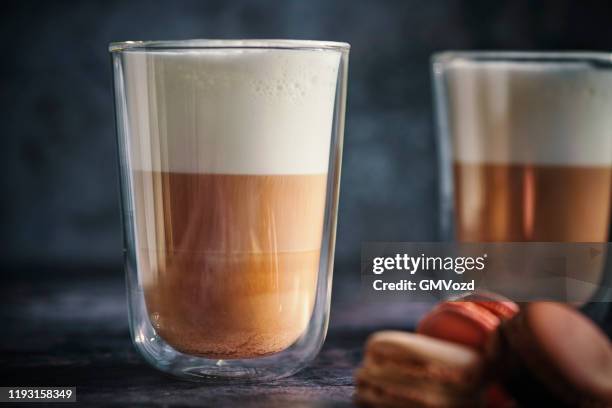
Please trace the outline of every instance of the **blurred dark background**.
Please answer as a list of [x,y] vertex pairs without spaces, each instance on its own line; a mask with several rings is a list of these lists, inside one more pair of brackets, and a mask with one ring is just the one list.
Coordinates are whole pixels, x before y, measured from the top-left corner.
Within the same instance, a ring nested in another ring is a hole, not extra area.
[[4,40],[0,68],[0,110],[3,116],[0,155],[2,191],[0,229],[0,256],[3,264],[19,269],[79,268],[84,274],[89,270],[121,270],[122,257],[113,108],[108,43],[117,40],[211,38],[296,38],[346,41],[352,44],[349,73],[349,92],[337,250],[337,275],[358,277],[360,242],[370,240],[437,240],[437,175],[430,92],[429,57],[433,52],[449,49],[571,49],[610,50],[612,46],[612,25],[609,20],[612,10],[609,2],[594,3],[562,0],[467,1],[455,0],[415,1],[291,0],[283,1],[225,0],[199,0],[166,2],[104,0],[100,1],[7,2],[0,17],[0,33]]
[[[436,147],[432,123],[429,59],[433,52],[451,49],[612,50],[612,3],[562,0],[427,0],[293,0],[271,1],[241,0],[133,1],[3,1],[0,28],[3,45],[0,55],[0,193],[0,319],[3,329],[0,339],[0,375],[10,385],[79,386],[78,398],[88,406],[109,406],[113,400],[120,406],[203,406],[226,406],[231,395],[239,402],[280,398],[333,400],[351,404],[353,371],[360,359],[364,340],[373,329],[413,327],[428,305],[371,307],[363,302],[354,289],[360,278],[360,246],[362,241],[429,241],[438,239]],[[332,309],[330,333],[316,362],[296,377],[256,392],[251,389],[203,387],[171,380],[146,367],[129,343],[125,298],[110,60],[107,49],[110,41],[190,38],[289,38],[345,41],[351,43],[348,103],[334,285],[336,304]],[[611,312],[596,307],[590,314],[612,323]]]

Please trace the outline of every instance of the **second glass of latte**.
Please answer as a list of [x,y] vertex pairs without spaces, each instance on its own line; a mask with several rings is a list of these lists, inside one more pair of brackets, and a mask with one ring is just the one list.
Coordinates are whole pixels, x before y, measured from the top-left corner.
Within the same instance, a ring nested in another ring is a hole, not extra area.
[[[533,242],[604,243],[609,240],[612,191],[612,58],[608,53],[532,52],[446,52],[435,55],[432,62],[441,166],[442,227],[444,238],[454,238],[460,242]],[[587,285],[572,296],[572,300],[581,303],[589,300],[602,282],[611,276],[603,276],[605,256],[592,260],[601,264],[591,269],[593,276],[581,276],[580,280]],[[517,288],[526,283],[515,278]],[[577,284],[564,291],[578,290]]]

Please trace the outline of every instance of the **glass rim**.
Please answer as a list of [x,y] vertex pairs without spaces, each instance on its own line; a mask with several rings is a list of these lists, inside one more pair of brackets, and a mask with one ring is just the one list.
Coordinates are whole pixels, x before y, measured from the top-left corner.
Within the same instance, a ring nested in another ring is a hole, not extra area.
[[282,39],[188,39],[186,40],[163,40],[141,41],[129,41],[111,42],[109,45],[109,52],[114,53],[129,51],[140,51],[187,50],[210,49],[277,49],[300,50],[327,50],[348,51],[351,44],[344,42],[310,40]]
[[608,63],[612,64],[612,53],[603,51],[523,51],[519,50],[513,51],[495,51],[491,50],[475,51],[461,51],[443,51],[434,53],[431,59],[434,64],[446,64],[459,61],[480,63],[478,62],[504,62],[527,63],[565,63],[586,61],[587,62]]

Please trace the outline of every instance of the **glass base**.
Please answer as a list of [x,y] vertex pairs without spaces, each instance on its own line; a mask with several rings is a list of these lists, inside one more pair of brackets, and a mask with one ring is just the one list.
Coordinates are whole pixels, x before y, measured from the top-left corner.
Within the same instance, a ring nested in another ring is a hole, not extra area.
[[242,367],[212,367],[204,365],[204,366],[186,368],[182,371],[184,375],[182,377],[188,380],[221,383],[227,382],[233,384],[237,382],[243,383],[266,382],[284,378],[296,373],[301,367],[293,370],[285,371],[280,371],[265,369]]
[[327,327],[328,305],[324,314],[318,320],[314,315],[305,331],[309,335],[304,335],[288,348],[272,355],[248,359],[233,359],[229,360],[213,359],[186,354],[176,350],[162,339],[155,331],[151,324],[141,291],[134,291],[130,296],[130,330],[134,346],[149,364],[163,372],[182,379],[191,381],[215,383],[248,383],[267,382],[291,376],[306,366],[318,353],[323,343]]

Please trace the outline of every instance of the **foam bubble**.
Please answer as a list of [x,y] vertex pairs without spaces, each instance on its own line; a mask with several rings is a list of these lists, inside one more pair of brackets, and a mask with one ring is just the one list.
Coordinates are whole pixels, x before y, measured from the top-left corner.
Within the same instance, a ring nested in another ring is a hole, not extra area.
[[453,153],[456,161],[476,163],[531,163],[535,164],[605,166],[612,165],[612,71],[596,68],[580,62],[564,64],[543,63],[483,62],[455,61],[447,68],[449,100],[450,128],[453,133]]
[[335,50],[244,50],[226,49],[222,50],[159,51],[149,52],[130,51],[124,54],[124,74],[126,78],[129,127],[130,157],[133,169],[192,173],[257,174],[313,174],[327,172],[340,53]]

